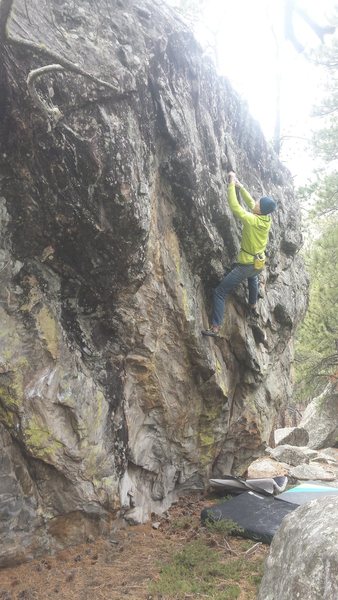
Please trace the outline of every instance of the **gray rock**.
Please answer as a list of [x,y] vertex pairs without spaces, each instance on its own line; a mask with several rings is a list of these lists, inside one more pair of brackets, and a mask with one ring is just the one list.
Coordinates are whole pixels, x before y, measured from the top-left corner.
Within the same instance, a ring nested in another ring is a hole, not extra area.
[[319,449],[335,445],[338,439],[338,395],[336,387],[333,383],[330,383],[321,395],[313,400],[307,407],[303,415],[300,426],[307,430],[309,434],[308,447],[315,449]]
[[328,457],[329,457],[333,460],[335,460],[338,464],[338,449],[337,447],[335,448],[325,448],[321,450],[320,455],[323,454]]
[[279,462],[271,458],[259,458],[249,465],[247,472],[247,478],[252,479],[256,478],[273,477],[280,475],[287,475],[289,470],[289,466],[285,463]]
[[335,473],[331,470],[325,469],[317,464],[302,464],[297,466],[290,469],[289,473],[290,477],[300,480],[310,480],[333,481],[336,479]]
[[266,562],[263,578],[259,589],[258,600],[335,600],[338,596],[338,499],[332,498],[323,498],[309,503],[298,508],[284,519],[272,542],[270,552]]
[[318,455],[313,462],[317,464],[322,464],[323,467],[334,473],[338,485],[338,448],[334,448],[330,449],[326,449],[322,451],[318,451]]
[[276,446],[284,444],[288,444],[292,446],[306,446],[309,440],[309,435],[305,428],[299,427],[289,427],[287,428],[276,429],[274,432],[274,440]]
[[[39,0],[18,1],[8,25],[9,35],[29,37],[39,45],[30,53],[16,41],[1,52],[1,134],[0,263],[8,266],[1,272],[0,301],[0,419],[7,437],[1,450],[5,458],[0,469],[6,491],[0,490],[0,564],[22,560],[105,532],[112,518],[123,515],[132,522],[145,522],[152,513],[162,513],[184,490],[203,489],[212,474],[244,471],[266,445],[280,408],[291,400],[292,337],[307,305],[307,280],[300,254],[301,231],[291,178],[228,81],[218,75],[183,22],[163,2],[123,1],[67,2],[46,0],[51,19],[46,19]],[[269,262],[261,287],[259,328],[264,331],[264,339],[246,318],[247,292],[243,284],[230,299],[221,343],[200,336],[209,316],[211,290],[236,258],[241,228],[226,203],[225,153],[255,198],[265,193],[275,197],[279,206],[269,246]],[[63,115],[56,123],[27,92],[27,73],[46,62],[48,49],[72,60],[86,72],[112,84],[115,90],[74,71],[46,73],[36,82],[39,99]]]
[[303,451],[303,449],[296,446],[286,444],[284,445],[280,445],[273,449],[269,449],[269,455],[277,461],[286,463],[293,466],[301,465],[301,464],[309,462],[309,458],[306,452]]
[[311,449],[307,447],[301,447],[301,449],[304,453],[309,459],[310,460],[312,460],[318,457],[318,452],[315,450]]
[[323,453],[318,453],[316,457],[312,458],[312,461],[315,462],[322,462],[327,464],[336,465],[337,463],[337,461],[330,456],[327,455]]

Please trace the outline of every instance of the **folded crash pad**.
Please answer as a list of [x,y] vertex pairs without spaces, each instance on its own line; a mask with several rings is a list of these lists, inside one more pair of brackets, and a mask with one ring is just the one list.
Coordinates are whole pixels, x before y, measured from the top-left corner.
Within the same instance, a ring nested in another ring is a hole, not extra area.
[[249,491],[241,494],[227,501],[202,510],[201,515],[201,519],[204,523],[208,520],[216,522],[219,521],[233,521],[242,531],[235,531],[236,534],[258,541],[267,543],[271,543],[273,537],[285,516],[297,508],[297,504],[286,502],[280,502],[273,497],[269,497],[261,495],[255,492]]
[[277,476],[273,478],[263,478],[245,479],[234,476],[228,475],[223,479],[210,479],[209,481],[212,487],[221,489],[230,493],[231,494],[239,494],[244,491],[253,490],[262,494],[272,495],[283,491],[286,487],[289,479],[285,476]]
[[286,501],[289,503],[293,503],[299,505],[309,502],[314,499],[329,496],[334,496],[338,497],[338,488],[332,487],[315,482],[308,481],[297,486],[287,490],[277,496],[278,500]]

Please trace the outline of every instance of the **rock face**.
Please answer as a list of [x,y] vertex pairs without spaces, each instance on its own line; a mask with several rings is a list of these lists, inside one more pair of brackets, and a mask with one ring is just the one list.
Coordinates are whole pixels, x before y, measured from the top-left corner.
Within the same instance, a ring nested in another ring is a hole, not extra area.
[[[2,130],[1,134],[0,261],[1,274],[0,409],[2,456],[0,470],[0,563],[23,559],[110,528],[110,521],[119,513],[136,522],[147,519],[151,511],[161,512],[185,489],[202,488],[209,476],[243,470],[267,443],[279,409],[289,401],[293,331],[305,310],[307,283],[298,250],[301,240],[299,213],[288,175],[226,79],[219,79],[185,25],[163,3],[121,0],[72,3],[62,0],[15,0],[8,26],[10,40],[2,41],[1,84]],[[227,207],[224,168],[234,167],[255,198],[268,193],[278,200],[269,246],[269,265],[261,281],[260,320],[254,328],[246,321],[246,289],[240,288],[228,305],[222,342],[201,337],[200,330],[207,325],[212,288],[234,261],[239,247],[240,228]],[[34,69],[61,62],[65,70],[39,73],[30,78],[31,96],[27,90],[26,76]],[[64,59],[76,62],[75,71]]]
[[303,428],[308,431],[309,436],[308,447],[315,449],[320,449],[335,445],[338,441],[338,384],[330,383],[321,395],[316,398],[309,404],[304,412],[300,425]]
[[270,552],[266,562],[264,574],[258,596],[258,600],[283,600],[287,598],[301,600],[333,600],[338,597],[338,499],[332,498],[318,499],[300,507],[284,519],[272,542]]

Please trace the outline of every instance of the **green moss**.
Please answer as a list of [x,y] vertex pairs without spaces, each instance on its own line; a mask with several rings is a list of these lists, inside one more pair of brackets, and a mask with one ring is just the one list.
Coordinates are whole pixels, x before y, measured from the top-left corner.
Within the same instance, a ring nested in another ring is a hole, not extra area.
[[101,431],[103,431],[106,414],[108,409],[105,397],[102,391],[98,390],[93,395],[92,403],[88,404],[85,411],[78,420],[76,428],[78,434],[81,440],[81,449],[89,448],[89,452],[93,452],[94,459],[96,462],[95,449],[96,449],[101,437]]
[[40,335],[45,342],[48,350],[53,358],[54,359],[58,358],[59,354],[59,340],[58,329],[56,321],[54,317],[50,311],[46,306],[43,306],[36,316],[37,325]]
[[101,425],[103,413],[103,407],[105,402],[105,398],[104,394],[100,391],[97,391],[95,398],[96,400],[95,412],[96,410],[95,419],[95,427],[96,429]]
[[214,460],[217,449],[217,445],[214,431],[215,427],[215,423],[219,420],[222,414],[223,404],[224,403],[214,402],[211,404],[204,405],[204,409],[200,416],[199,425],[199,435],[200,457],[201,466],[205,466]]
[[11,371],[7,374],[0,376],[0,397],[4,405],[12,409],[21,405],[23,400],[24,394],[24,381],[23,366],[27,359],[22,359],[22,361],[19,361],[15,367],[15,370]]
[[216,359],[216,381],[218,385],[226,398],[228,395],[228,391],[226,383],[224,380],[223,375],[223,369],[222,365],[218,359]]
[[205,446],[209,446],[213,444],[214,442],[214,436],[206,433],[201,432],[200,435],[200,441],[201,445]]
[[202,466],[208,465],[213,461],[215,450],[215,436],[208,430],[199,432],[200,456],[200,461]]
[[[5,348],[7,349],[2,352],[2,356],[4,360],[7,364],[11,362],[11,360],[13,357],[13,352],[15,352],[15,349],[10,350],[9,348]],[[4,336],[5,338],[5,336],[7,332],[5,332]],[[5,340],[8,341],[8,338]]]
[[219,360],[217,358],[216,360],[216,372],[219,374],[223,373],[222,372],[222,366]]
[[64,445],[62,443],[54,438],[53,434],[46,429],[41,427],[36,417],[32,417],[24,431],[25,442],[28,447],[36,457],[43,459],[52,459]]
[[199,435],[200,457],[201,466],[205,466],[211,463],[215,458],[216,453],[218,450],[218,437],[215,436],[215,424],[220,422],[219,421],[223,418],[224,400],[219,398],[216,400],[214,395],[211,395],[211,400],[205,403],[199,419]]
[[189,316],[189,305],[187,291],[184,287],[182,290],[182,302],[184,313],[187,319]]
[[12,429],[15,425],[14,413],[10,410],[6,410],[2,405],[0,402],[0,422],[4,424],[7,428]]
[[102,457],[101,453],[101,449],[97,446],[89,445],[90,444],[85,444],[87,451],[84,461],[85,461],[86,471],[86,476],[92,480],[94,485],[98,486],[100,484],[100,480],[97,477],[98,467],[98,463]]
[[171,252],[171,256],[175,263],[176,271],[178,276],[182,275],[181,274],[181,258],[179,250],[178,242],[176,236],[172,235],[170,240],[171,242],[170,246]]

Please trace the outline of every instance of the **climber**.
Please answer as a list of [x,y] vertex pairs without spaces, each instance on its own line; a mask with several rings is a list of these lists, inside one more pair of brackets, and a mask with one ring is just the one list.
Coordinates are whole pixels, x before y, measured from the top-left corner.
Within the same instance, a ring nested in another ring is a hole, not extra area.
[[[270,214],[276,209],[276,203],[272,198],[264,196],[259,201],[255,202],[249,193],[238,180],[235,174],[232,170],[228,175],[228,201],[233,214],[241,220],[243,224],[241,247],[236,264],[230,273],[224,277],[214,291],[213,298],[213,304],[212,323],[210,329],[202,330],[202,334],[207,336],[218,337],[223,320],[225,304],[232,289],[236,288],[243,280],[248,279],[250,315],[256,319],[259,315],[256,308],[258,294],[258,275],[263,270],[265,263],[265,250],[268,240],[268,236],[271,225],[271,219]],[[239,190],[242,198],[252,212],[247,211],[239,204],[236,194],[236,186]]]

